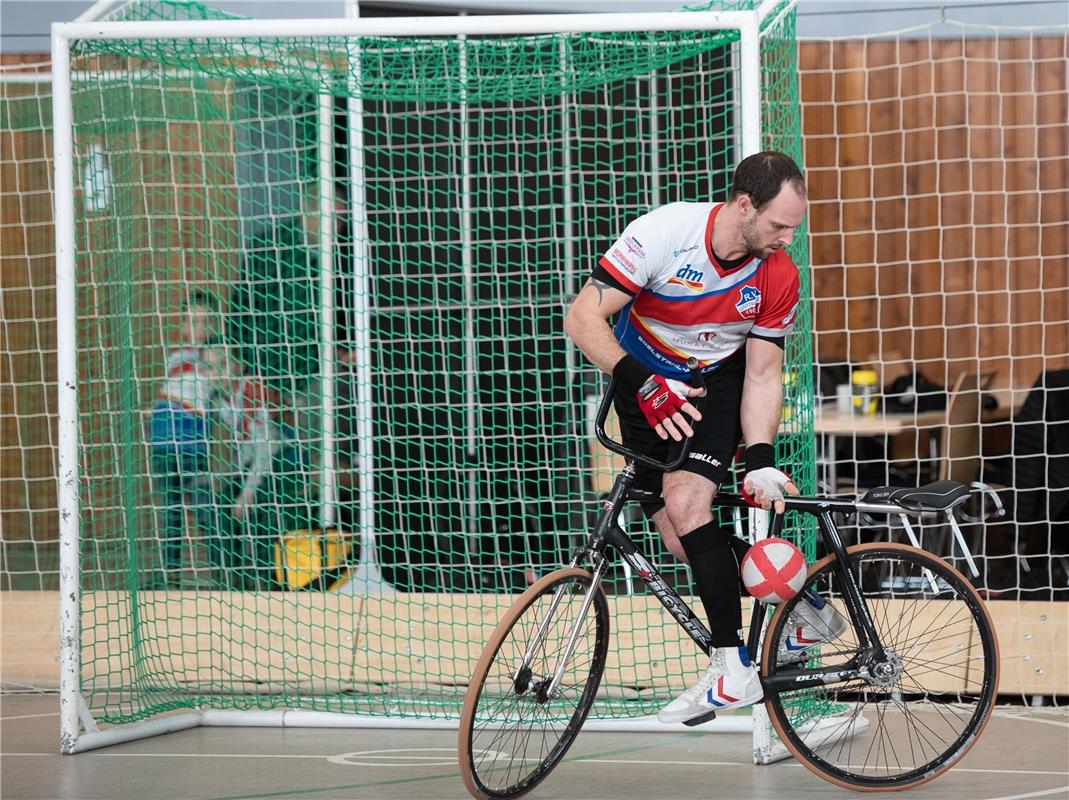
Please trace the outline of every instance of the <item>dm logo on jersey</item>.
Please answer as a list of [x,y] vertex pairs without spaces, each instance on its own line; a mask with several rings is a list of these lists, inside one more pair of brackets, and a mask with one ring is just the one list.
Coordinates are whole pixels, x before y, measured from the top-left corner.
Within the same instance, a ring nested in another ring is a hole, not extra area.
[[756,316],[761,300],[761,295],[758,289],[755,287],[747,285],[740,290],[740,299],[736,304],[736,309],[743,318],[751,318]]
[[687,264],[677,272],[675,276],[667,281],[667,284],[681,285],[694,291],[700,291],[703,287],[703,281],[704,273],[700,271],[693,269],[691,264]]
[[611,257],[616,260],[617,265],[624,269],[630,274],[634,274],[636,270],[634,263],[617,247],[612,250]]

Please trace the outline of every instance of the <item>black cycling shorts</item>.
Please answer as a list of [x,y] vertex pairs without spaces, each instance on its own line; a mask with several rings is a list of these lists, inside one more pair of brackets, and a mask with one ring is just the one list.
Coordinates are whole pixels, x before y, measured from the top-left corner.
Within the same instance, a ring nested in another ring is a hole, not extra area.
[[[691,401],[702,412],[702,419],[692,426],[694,433],[688,457],[678,469],[698,474],[720,486],[727,478],[741,438],[740,409],[745,366],[745,351],[741,349],[706,377],[706,397]],[[614,407],[619,418],[623,442],[628,448],[648,455],[659,461],[668,462],[676,457],[682,444],[670,439],[662,440],[650,426],[639,408],[636,395],[626,396],[617,391],[614,401]],[[636,470],[635,488],[661,494],[664,472],[639,465]],[[663,502],[642,504],[646,515],[651,516],[663,506]]]

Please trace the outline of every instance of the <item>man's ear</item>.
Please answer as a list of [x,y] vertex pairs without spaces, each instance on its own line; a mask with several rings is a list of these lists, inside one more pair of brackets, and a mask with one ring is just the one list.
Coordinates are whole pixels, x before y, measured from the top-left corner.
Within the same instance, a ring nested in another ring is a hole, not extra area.
[[745,193],[739,193],[736,198],[736,203],[742,216],[749,216],[755,209],[751,197]]

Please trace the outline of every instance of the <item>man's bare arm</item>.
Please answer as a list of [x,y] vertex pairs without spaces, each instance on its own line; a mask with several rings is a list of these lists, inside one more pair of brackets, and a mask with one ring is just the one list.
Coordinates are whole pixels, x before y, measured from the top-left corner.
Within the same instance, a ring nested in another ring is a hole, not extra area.
[[606,374],[611,374],[614,367],[626,353],[617,342],[608,323],[609,318],[616,314],[632,299],[630,295],[606,283],[592,278],[586,283],[573,302],[564,320],[564,330],[588,359]]
[[[743,435],[746,446],[746,465],[747,473],[744,484],[746,491],[752,492],[756,502],[766,509],[774,506],[778,514],[784,511],[783,493],[796,496],[800,490],[783,473],[774,467],[774,452],[772,448],[781,418],[782,402],[782,349],[774,343],[751,337],[747,342],[747,362],[743,388],[740,418]],[[754,465],[766,459],[768,463],[763,466]]]
[[744,441],[747,446],[758,443],[773,443],[780,423],[782,408],[782,349],[774,343],[756,338],[749,338],[746,345],[747,362],[742,395],[740,419]]

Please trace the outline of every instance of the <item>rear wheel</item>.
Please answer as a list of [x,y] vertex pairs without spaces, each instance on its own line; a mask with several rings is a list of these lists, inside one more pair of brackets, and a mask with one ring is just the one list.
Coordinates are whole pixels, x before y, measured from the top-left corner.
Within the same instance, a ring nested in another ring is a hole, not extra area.
[[[861,589],[887,659],[870,665],[871,676],[840,683],[768,693],[765,701],[771,721],[786,747],[811,771],[840,786],[863,791],[896,790],[919,785],[945,772],[966,753],[988,722],[996,695],[999,663],[997,640],[989,614],[975,589],[959,572],[938,557],[912,547],[896,544],[868,544],[847,548],[850,570]],[[763,650],[762,673],[765,677],[788,676],[803,665],[779,663],[786,637],[799,629],[793,613],[804,600],[800,594],[777,610],[770,623]],[[867,661],[852,623],[839,636],[811,651],[810,666],[838,667],[855,659],[859,666]],[[806,584],[845,617],[844,580],[832,556],[813,565]]]
[[[459,733],[459,757],[461,773],[468,790],[477,798],[516,798],[538,785],[561,760],[577,736],[595,698],[605,665],[609,635],[608,602],[599,587],[585,613],[581,610],[592,583],[590,572],[570,567],[545,576],[523,593],[506,613],[491,636],[476,667],[463,705]],[[574,632],[576,640],[557,692],[550,694],[550,684]]]

